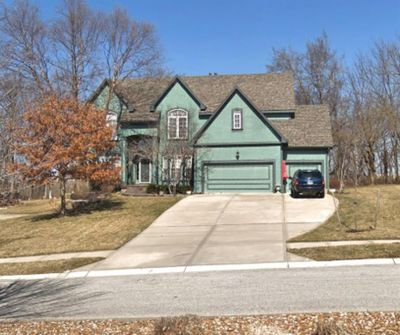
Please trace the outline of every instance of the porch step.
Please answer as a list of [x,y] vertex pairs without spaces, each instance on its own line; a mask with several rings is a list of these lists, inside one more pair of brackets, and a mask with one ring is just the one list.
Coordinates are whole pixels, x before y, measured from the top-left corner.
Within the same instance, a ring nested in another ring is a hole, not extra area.
[[136,184],[134,185],[127,185],[124,193],[126,195],[147,195],[147,190],[148,184]]

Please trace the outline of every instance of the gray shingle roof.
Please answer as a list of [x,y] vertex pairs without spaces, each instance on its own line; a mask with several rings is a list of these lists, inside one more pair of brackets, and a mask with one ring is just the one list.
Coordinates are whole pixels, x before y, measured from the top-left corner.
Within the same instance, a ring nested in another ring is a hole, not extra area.
[[[258,110],[264,111],[294,110],[295,118],[288,120],[270,120],[271,124],[288,140],[289,147],[329,147],[333,145],[329,112],[327,106],[319,105],[308,105],[296,106],[293,85],[293,77],[291,73],[266,73],[262,74],[221,75],[201,76],[183,76],[178,78],[205,107],[205,112],[213,113],[235,87],[239,88],[252,102]],[[116,93],[124,99],[132,113],[124,113],[121,117],[121,122],[157,122],[160,114],[150,111],[153,105],[174,81],[170,76],[162,78],[143,78],[127,79],[118,83]]]
[[[264,74],[219,75],[201,76],[184,76],[179,78],[205,106],[207,112],[213,112],[221,103],[232,90],[236,87],[240,88],[254,103],[259,110],[276,110],[291,109],[295,108],[295,98],[293,88],[293,78],[291,73],[266,73]],[[127,79],[117,84],[116,91],[128,104],[130,108],[134,108],[136,114],[146,113],[150,111],[151,107],[174,80],[170,77],[162,78],[143,78]]]
[[333,143],[330,118],[328,106],[324,105],[300,105],[296,107],[294,119],[284,120],[271,120],[272,125],[287,138],[289,147],[332,147]]
[[154,122],[158,122],[159,118],[159,114],[158,112],[154,112],[150,113],[150,112],[143,113],[137,112],[133,112],[135,113],[123,113],[121,116],[120,121],[123,122],[132,122],[139,123]]

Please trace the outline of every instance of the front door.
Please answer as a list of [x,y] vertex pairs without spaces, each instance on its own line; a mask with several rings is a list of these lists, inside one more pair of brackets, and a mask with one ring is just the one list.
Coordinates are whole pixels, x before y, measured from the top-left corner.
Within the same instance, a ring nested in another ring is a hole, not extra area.
[[139,163],[139,183],[151,183],[151,163],[150,161],[146,159],[142,159]]

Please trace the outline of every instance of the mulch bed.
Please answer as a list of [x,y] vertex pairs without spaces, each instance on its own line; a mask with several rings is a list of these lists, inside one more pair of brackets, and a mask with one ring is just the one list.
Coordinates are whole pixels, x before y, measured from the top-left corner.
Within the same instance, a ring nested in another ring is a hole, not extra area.
[[364,335],[379,334],[392,335],[400,333],[400,312],[354,312],[350,313],[331,313],[309,314],[276,315],[215,317],[204,317],[188,316],[173,318],[128,321],[116,320],[51,321],[10,321],[0,322],[0,335],[18,335],[35,335],[87,334],[112,335],[116,334],[159,335],[170,335],[229,334],[280,335],[298,334],[303,335],[351,335],[356,334]]

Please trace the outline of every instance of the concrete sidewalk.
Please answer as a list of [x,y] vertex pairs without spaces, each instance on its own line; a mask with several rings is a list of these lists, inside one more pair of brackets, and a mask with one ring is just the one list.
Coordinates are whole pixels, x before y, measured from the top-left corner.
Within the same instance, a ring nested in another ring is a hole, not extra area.
[[255,263],[296,261],[305,259],[286,252],[286,239],[310,230],[322,223],[334,213],[334,204],[332,198],[328,195],[323,199],[292,199],[289,195],[273,194],[214,194],[212,195],[193,195],[182,200],[165,212],[147,229],[103,261],[83,267],[78,270],[98,270],[153,267],[169,267],[199,265]]

